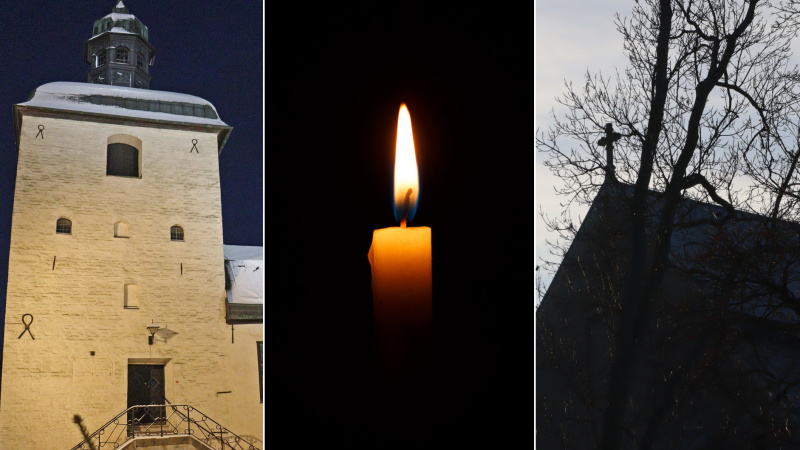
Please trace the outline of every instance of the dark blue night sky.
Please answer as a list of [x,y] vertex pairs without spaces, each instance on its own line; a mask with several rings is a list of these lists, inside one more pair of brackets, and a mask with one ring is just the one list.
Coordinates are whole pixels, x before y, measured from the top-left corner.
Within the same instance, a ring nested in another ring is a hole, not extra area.
[[[149,40],[156,50],[155,64],[151,69],[152,89],[190,94],[203,98],[214,104],[222,120],[234,128],[220,157],[224,239],[226,244],[263,246],[263,12],[261,2],[243,1],[200,2],[185,0],[172,0],[165,2],[126,0],[124,5],[149,28]],[[0,76],[0,193],[0,310],[4,309],[10,229],[16,166],[16,155],[11,105],[22,102],[40,84],[57,81],[85,82],[89,66],[83,61],[83,44],[91,35],[94,21],[110,13],[116,3],[112,0],[77,0],[68,2],[18,1],[0,1],[0,15],[3,19],[0,59],[2,66]]]

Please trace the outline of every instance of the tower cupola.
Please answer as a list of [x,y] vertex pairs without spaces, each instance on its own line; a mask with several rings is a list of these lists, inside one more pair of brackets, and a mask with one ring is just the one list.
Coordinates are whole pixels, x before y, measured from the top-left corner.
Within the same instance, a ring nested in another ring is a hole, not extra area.
[[84,48],[84,59],[90,66],[87,81],[93,83],[149,89],[152,78],[149,73],[149,68],[153,65],[155,50],[148,40],[148,28],[126,8],[122,0],[118,0],[111,13],[95,21],[91,38],[86,41]]

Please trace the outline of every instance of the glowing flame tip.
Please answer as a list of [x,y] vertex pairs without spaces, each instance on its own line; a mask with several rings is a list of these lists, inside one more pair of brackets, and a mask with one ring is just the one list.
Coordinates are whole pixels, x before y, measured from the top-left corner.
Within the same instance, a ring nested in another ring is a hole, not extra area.
[[418,171],[410,115],[406,104],[402,103],[399,110],[396,144],[395,169],[394,176],[394,197],[395,219],[400,222],[409,222],[413,219],[416,209],[419,190]]

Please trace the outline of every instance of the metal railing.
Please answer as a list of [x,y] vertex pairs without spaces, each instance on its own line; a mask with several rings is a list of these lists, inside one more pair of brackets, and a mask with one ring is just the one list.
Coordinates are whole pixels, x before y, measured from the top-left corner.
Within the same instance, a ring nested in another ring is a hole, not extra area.
[[[130,407],[116,416],[89,436],[89,440],[93,442],[98,449],[107,448],[114,449],[118,448],[130,440],[139,437],[156,437],[190,435],[214,449],[221,450],[233,449],[244,450],[258,450],[255,446],[248,441],[253,440],[244,438],[232,432],[190,405],[178,404],[166,404],[164,405],[138,405]],[[89,446],[86,439],[70,450],[89,450]]]

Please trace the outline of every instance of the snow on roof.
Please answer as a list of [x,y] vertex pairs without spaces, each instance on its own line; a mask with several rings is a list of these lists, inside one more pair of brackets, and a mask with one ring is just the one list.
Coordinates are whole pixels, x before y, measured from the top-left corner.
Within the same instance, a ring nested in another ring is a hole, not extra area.
[[264,304],[263,283],[264,276],[263,259],[263,247],[224,245],[225,269],[228,282],[227,297],[229,303],[250,304]]
[[263,260],[263,247],[253,246],[223,245],[224,257],[227,260]]
[[[109,85],[71,82],[54,82],[39,86],[33,93],[28,101],[18,104],[23,106],[82,112],[116,116],[151,119],[169,122],[227,126],[225,122],[219,119],[215,109],[211,103],[199,97],[185,94]],[[97,104],[97,98],[141,100],[144,105],[148,102],[157,102],[177,104],[196,105],[203,108],[210,107],[218,118],[213,118],[136,109],[117,105],[103,104]]]
[[111,18],[113,21],[128,20],[132,20],[137,18],[133,14],[117,13],[112,12],[102,18],[103,19],[107,18]]
[[122,33],[133,34],[137,34],[135,33],[134,33],[121,27],[114,27],[107,31],[110,32]]

